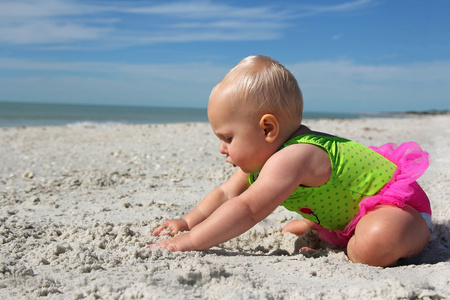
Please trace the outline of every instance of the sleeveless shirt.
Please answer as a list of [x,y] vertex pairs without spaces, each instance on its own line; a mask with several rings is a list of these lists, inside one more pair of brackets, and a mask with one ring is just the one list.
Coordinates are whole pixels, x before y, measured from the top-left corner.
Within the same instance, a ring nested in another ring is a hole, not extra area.
[[[343,230],[359,210],[359,203],[366,197],[376,195],[392,177],[396,169],[396,165],[378,153],[358,143],[342,138],[334,136],[326,136],[311,134],[304,134],[291,139],[284,143],[284,147],[300,143],[312,144],[320,147],[328,153],[332,170],[329,180],[323,185],[316,187],[299,186],[281,205],[287,209],[298,213],[305,218],[319,224],[325,228],[333,230]],[[256,180],[259,173],[250,173],[249,178],[250,185]]]

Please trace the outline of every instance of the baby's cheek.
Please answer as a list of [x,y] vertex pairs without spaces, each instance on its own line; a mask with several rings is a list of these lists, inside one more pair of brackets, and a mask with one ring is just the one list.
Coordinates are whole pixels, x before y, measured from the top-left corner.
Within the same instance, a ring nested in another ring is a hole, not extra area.
[[240,151],[232,151],[234,152],[230,153],[230,156],[236,164],[241,164],[239,163],[245,162],[246,152],[245,154],[245,149],[244,149]]

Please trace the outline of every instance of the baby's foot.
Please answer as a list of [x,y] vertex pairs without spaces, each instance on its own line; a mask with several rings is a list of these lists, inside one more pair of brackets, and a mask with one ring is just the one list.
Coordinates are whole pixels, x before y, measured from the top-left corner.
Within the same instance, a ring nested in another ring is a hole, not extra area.
[[316,251],[318,250],[308,247],[302,247],[299,251],[300,254],[306,254],[311,253]]
[[303,219],[299,220],[295,220],[291,221],[283,228],[282,233],[283,234],[287,232],[294,234],[298,236],[302,236],[310,229],[314,229],[314,227],[315,223],[310,221],[306,219]]

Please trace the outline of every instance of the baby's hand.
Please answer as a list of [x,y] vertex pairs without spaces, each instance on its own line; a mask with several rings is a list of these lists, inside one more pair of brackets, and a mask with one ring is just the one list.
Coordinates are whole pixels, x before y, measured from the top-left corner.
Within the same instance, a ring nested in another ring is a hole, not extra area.
[[[188,225],[184,219],[172,219],[174,220],[169,220],[165,222],[154,230],[152,233],[153,236],[157,236],[159,235],[163,236],[167,235],[172,236],[180,232],[189,230],[189,229]],[[170,229],[169,233],[161,233],[161,232],[166,229]]]
[[190,237],[189,233],[185,233],[172,238],[168,239],[152,244],[147,247],[148,248],[152,250],[160,249],[161,250],[167,250],[171,252],[195,250],[190,239]]
[[172,244],[170,240],[171,239],[162,241],[152,244],[147,247],[148,248],[152,250],[160,249],[161,250],[167,250],[171,252],[175,252],[178,251],[176,247],[173,243]]

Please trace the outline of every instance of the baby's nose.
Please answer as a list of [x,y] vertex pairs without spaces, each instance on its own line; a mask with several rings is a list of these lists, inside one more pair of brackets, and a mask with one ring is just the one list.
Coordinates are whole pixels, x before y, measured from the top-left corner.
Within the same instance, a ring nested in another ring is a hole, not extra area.
[[227,154],[227,148],[224,142],[221,142],[220,144],[220,148],[219,150],[221,154]]

